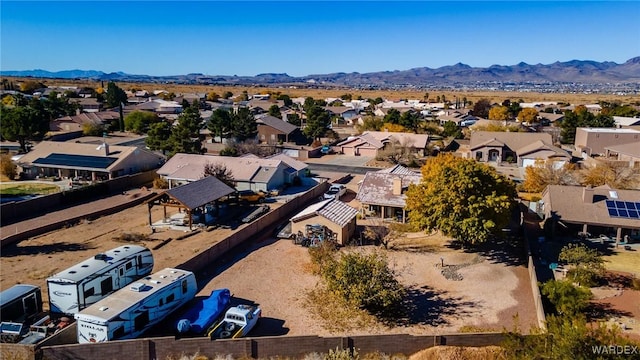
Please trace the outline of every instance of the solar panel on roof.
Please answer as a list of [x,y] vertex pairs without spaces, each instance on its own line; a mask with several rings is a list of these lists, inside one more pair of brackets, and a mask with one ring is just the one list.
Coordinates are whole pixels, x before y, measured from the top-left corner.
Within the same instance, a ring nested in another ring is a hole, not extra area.
[[636,219],[640,218],[640,203],[636,202],[605,200],[608,212],[611,217],[615,217],[632,219]]
[[117,160],[117,158],[102,156],[75,155],[69,154],[53,153],[44,158],[39,158],[34,161],[33,164],[66,166],[81,168],[93,168],[106,169]]

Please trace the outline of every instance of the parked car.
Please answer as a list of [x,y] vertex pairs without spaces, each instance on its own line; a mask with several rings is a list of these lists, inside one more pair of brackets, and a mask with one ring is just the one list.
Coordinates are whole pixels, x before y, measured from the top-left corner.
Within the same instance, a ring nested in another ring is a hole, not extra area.
[[265,193],[261,191],[256,192],[252,190],[244,190],[238,192],[238,198],[240,202],[262,203],[265,201],[266,197],[266,193]]
[[334,184],[332,185],[331,185],[327,192],[323,195],[324,199],[338,199],[343,195],[346,193],[346,189],[345,185],[341,184]]

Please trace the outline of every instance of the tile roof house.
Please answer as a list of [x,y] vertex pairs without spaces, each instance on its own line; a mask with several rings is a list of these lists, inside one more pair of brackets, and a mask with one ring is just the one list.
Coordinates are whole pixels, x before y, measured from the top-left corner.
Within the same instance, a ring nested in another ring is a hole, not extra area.
[[548,160],[549,158],[561,161],[567,161],[572,158],[565,151],[552,145],[552,136],[547,133],[500,132],[477,131],[471,133],[470,144],[470,150],[467,154],[468,159],[472,157],[481,162],[501,162],[510,160],[517,163],[521,167],[532,165],[536,159]]
[[77,115],[60,117],[50,122],[50,131],[59,132],[71,132],[82,131],[84,125],[102,126],[104,125],[108,126],[113,121],[119,120],[119,113],[112,111],[103,111],[97,112],[81,113]]
[[[612,228],[616,233],[616,238],[619,242],[626,235],[637,237],[640,233],[639,209],[640,205],[640,190],[626,190],[612,189],[606,185],[594,188],[577,186],[550,185],[542,192],[542,211],[545,216],[545,226],[549,226],[553,235],[559,226],[570,224],[582,225],[582,231],[587,233],[589,225],[604,228]],[[624,212],[617,210],[624,207]],[[635,206],[635,211],[631,208]]]
[[336,241],[343,246],[354,235],[356,228],[356,218],[358,210],[336,199],[328,199],[309,206],[291,218],[292,233],[298,233],[298,231],[304,233],[307,225],[323,225],[337,235]]
[[275,159],[266,159],[254,157],[232,157],[177,153],[156,172],[169,182],[170,187],[198,180],[204,177],[204,169],[206,164],[221,164],[230,172],[236,184],[236,190],[268,191],[280,188],[286,183],[292,182],[292,174],[296,171],[281,160]]
[[615,145],[632,143],[640,147],[640,131],[627,128],[577,128],[576,131],[574,144],[577,152],[584,153],[589,156],[598,155],[604,155],[606,152],[605,147]]
[[414,152],[420,155],[424,155],[427,145],[429,139],[427,134],[419,134],[395,132],[377,131],[367,131],[362,134],[354,137],[350,137],[336,145],[342,154],[353,156],[366,156],[373,157],[377,156],[379,151],[384,150],[387,145],[396,141],[402,146],[407,146]]
[[384,219],[389,218],[403,222],[406,222],[406,213],[404,209],[406,204],[406,197],[405,193],[410,184],[419,184],[422,178],[420,173],[413,171],[400,165],[394,167],[377,171],[367,172],[359,187],[356,198],[362,205],[362,211],[364,215],[380,217]]
[[161,156],[134,146],[127,146],[111,145],[104,143],[100,145],[68,142],[59,142],[43,141],[33,147],[31,151],[20,158],[17,163],[27,178],[50,176],[64,178],[80,178],[91,181],[104,180],[155,169],[161,165],[164,160]]

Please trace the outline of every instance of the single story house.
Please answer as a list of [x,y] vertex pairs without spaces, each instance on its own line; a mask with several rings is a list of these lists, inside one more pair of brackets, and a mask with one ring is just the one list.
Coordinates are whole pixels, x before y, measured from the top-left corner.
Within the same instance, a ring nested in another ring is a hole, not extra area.
[[616,157],[614,158],[618,161],[627,161],[630,168],[640,168],[640,142],[636,142],[634,143],[629,143],[616,145],[606,146],[605,149],[605,156],[608,158]]
[[345,245],[355,232],[356,228],[356,219],[358,210],[336,199],[328,199],[309,206],[294,216],[290,219],[292,232],[294,234],[301,233],[306,235],[307,225],[320,225],[325,227],[337,236],[335,239],[339,245]]
[[505,161],[517,163],[521,167],[532,165],[536,159],[546,160],[550,158],[562,161],[569,161],[572,157],[565,151],[552,145],[552,134],[543,133],[503,132],[475,131],[471,133],[469,154],[468,152],[466,158],[474,158],[478,161],[483,162],[495,162],[500,163]]
[[341,118],[344,120],[340,123],[347,123],[353,118],[357,116],[359,112],[355,109],[351,107],[341,106],[326,106],[325,108],[332,116],[336,116]]
[[617,116],[613,116],[614,121],[616,125],[616,126],[620,127],[639,126],[640,124],[640,117],[629,117]]
[[50,131],[57,132],[68,132],[83,131],[83,126],[87,125],[96,126],[107,126],[114,121],[119,121],[119,113],[114,111],[102,111],[100,112],[94,112],[82,113],[72,116],[66,116],[58,118],[50,122]]
[[374,157],[378,155],[378,152],[384,150],[387,145],[397,141],[401,146],[405,146],[411,149],[411,151],[422,157],[425,153],[429,139],[427,134],[420,134],[380,131],[367,131],[359,136],[350,137],[336,145],[340,152],[346,155],[355,156],[363,156]]
[[221,156],[177,153],[156,172],[163,178],[168,181],[170,188],[198,180],[204,177],[204,169],[207,164],[219,164],[225,167],[230,174],[234,181],[236,190],[272,191],[281,187],[293,180],[291,174],[296,172],[282,160],[253,157],[229,157]]
[[43,141],[33,147],[31,151],[20,158],[17,163],[26,178],[48,177],[75,178],[90,181],[106,180],[155,169],[162,165],[164,158],[154,153],[132,146],[109,145],[105,142],[99,145],[82,143]]
[[627,128],[577,128],[576,130],[574,146],[579,153],[584,153],[589,156],[598,155],[604,155],[606,152],[605,147],[615,145],[632,143],[640,147],[640,131]]
[[391,219],[395,221],[406,222],[407,214],[405,209],[406,203],[406,197],[405,193],[410,184],[419,184],[422,178],[421,174],[400,165],[394,167],[377,171],[367,172],[359,187],[356,198],[362,205],[361,211],[364,216],[368,216],[379,217],[383,219]]
[[289,167],[286,171],[288,175],[287,183],[293,183],[294,177],[303,177],[306,175],[305,173],[308,168],[308,164],[293,158],[289,156],[284,153],[280,153],[268,157],[268,159],[279,160]]
[[258,136],[259,141],[265,143],[273,145],[280,143],[301,141],[302,135],[299,128],[292,124],[270,115],[264,114],[256,116]]
[[556,234],[558,227],[569,224],[582,225],[582,232],[589,232],[589,226],[595,226],[609,229],[616,234],[616,241],[620,242],[626,236],[637,238],[640,234],[640,190],[626,190],[612,189],[607,186],[601,186],[596,188],[577,186],[549,185],[543,192],[541,201],[542,211],[545,217],[545,225],[552,237]]

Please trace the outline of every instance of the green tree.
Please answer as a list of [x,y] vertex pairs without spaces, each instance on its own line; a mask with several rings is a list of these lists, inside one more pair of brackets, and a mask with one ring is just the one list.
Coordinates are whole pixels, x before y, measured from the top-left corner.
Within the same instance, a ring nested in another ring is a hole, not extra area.
[[196,154],[201,153],[201,142],[199,137],[199,133],[201,121],[199,110],[189,106],[184,111],[178,118],[178,123],[172,130],[168,141],[170,146],[171,155],[178,153],[185,153]]
[[581,127],[603,127],[607,128],[616,126],[612,116],[604,114],[593,115],[585,106],[580,105],[575,107],[573,111],[566,111],[564,118],[561,124],[561,138],[563,143],[575,143],[575,138],[576,128]]
[[372,314],[384,317],[391,317],[400,313],[402,306],[402,301],[406,292],[397,279],[395,273],[389,266],[387,258],[380,252],[365,254],[354,252],[342,253],[339,257],[326,257],[320,258],[320,273],[327,286],[327,290],[338,295],[346,301],[349,305],[366,310]]
[[52,91],[46,99],[42,103],[50,121],[54,120],[62,116],[75,115],[76,109],[79,107],[69,102],[69,98],[66,96],[59,96],[57,92]]
[[422,181],[416,185],[411,185],[406,193],[406,208],[409,212],[410,221],[417,227],[428,231],[436,229],[465,243],[483,242],[496,235],[508,224],[516,195],[515,185],[512,181],[496,172],[494,168],[471,159],[457,158],[448,154],[428,159],[422,170]]
[[312,105],[306,112],[307,119],[305,128],[303,130],[304,134],[308,137],[314,139],[319,139],[325,135],[329,129],[329,125],[331,124],[331,118],[328,112],[322,107],[317,105]]
[[316,105],[316,101],[311,97],[307,97],[304,102],[303,105],[303,110],[306,112],[308,112],[312,107]]
[[275,104],[271,106],[270,107],[268,110],[268,114],[271,116],[282,119],[282,115],[280,109],[281,108],[277,105]]
[[293,125],[297,126],[301,126],[301,120],[299,115],[295,113],[290,113],[292,114],[287,114],[287,121]]
[[575,286],[569,281],[565,280],[551,280],[546,282],[545,282],[541,289],[541,293],[546,296],[554,307],[556,314],[566,316],[575,316],[580,314],[588,307],[591,296],[591,292],[586,288]]
[[220,137],[221,141],[225,138],[228,138],[231,132],[232,122],[232,116],[230,112],[221,108],[217,108],[213,113],[207,122],[207,127],[211,133],[212,138]]
[[391,108],[384,117],[383,119],[385,123],[400,124],[401,114],[397,109]]
[[416,132],[419,124],[420,120],[418,113],[414,111],[407,111],[401,114],[398,124],[411,131]]
[[118,107],[122,104],[127,104],[127,96],[125,91],[119,87],[112,81],[107,84],[107,90],[105,99],[106,101],[107,107],[112,108]]
[[341,95],[340,98],[341,99],[345,101],[349,101],[348,102],[352,101],[353,95],[351,93],[348,93]]
[[38,81],[32,80],[28,80],[23,82],[20,86],[20,90],[24,93],[31,94],[37,90],[44,88],[46,88],[46,86],[42,83]]
[[[44,108],[43,104],[38,99],[33,99],[25,105],[18,105],[11,108],[0,104],[0,112],[1,116],[0,127],[0,133],[4,139],[11,141],[18,141],[22,152],[27,152],[26,145],[29,140],[39,141],[43,139],[45,135],[49,130],[49,117]],[[18,100],[18,103],[24,104],[24,100]]]
[[361,133],[365,131],[379,131],[383,128],[384,122],[382,118],[377,116],[374,116],[370,115],[372,116],[367,116],[363,118],[363,122],[362,124],[358,124],[356,125],[356,129]]
[[148,131],[151,124],[155,123],[159,121],[158,115],[152,112],[136,110],[128,114],[124,119],[125,130],[133,132],[137,134],[142,134]]
[[248,139],[254,139],[257,134],[257,124],[254,117],[248,108],[244,107],[240,107],[236,112],[231,115],[231,134],[235,139],[235,140],[240,142],[244,141]]
[[225,91],[222,96],[223,99],[228,99],[232,97],[233,97],[233,93],[229,91]]
[[488,118],[489,114],[489,110],[491,109],[491,102],[487,99],[482,99],[480,100],[474,104],[472,115],[482,118]]
[[171,125],[165,121],[161,121],[156,123],[151,124],[149,129],[147,133],[147,137],[145,141],[146,146],[153,150],[161,150],[163,154],[171,149],[171,145],[168,141],[171,135]]
[[463,138],[463,135],[461,130],[455,122],[451,121],[447,121],[443,126],[443,130],[442,132],[443,136],[448,137],[453,137],[457,139],[459,139]]
[[285,94],[282,94],[277,97],[277,100],[281,100],[284,102],[284,106],[290,107],[289,106],[293,105],[293,101],[291,100],[290,96]]
[[569,270],[566,276],[573,281],[583,286],[592,286],[596,284],[599,278],[603,276],[605,271],[604,260],[601,255],[597,250],[588,248],[583,244],[569,244],[562,248],[559,256],[559,260],[564,261],[569,265]]

